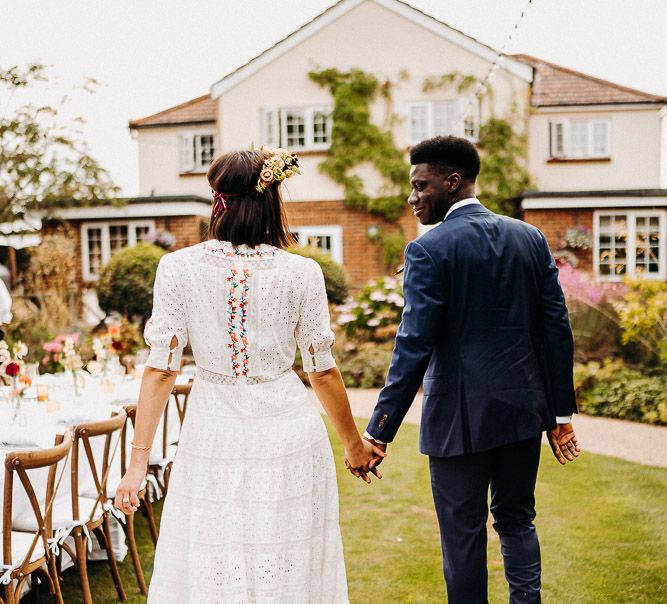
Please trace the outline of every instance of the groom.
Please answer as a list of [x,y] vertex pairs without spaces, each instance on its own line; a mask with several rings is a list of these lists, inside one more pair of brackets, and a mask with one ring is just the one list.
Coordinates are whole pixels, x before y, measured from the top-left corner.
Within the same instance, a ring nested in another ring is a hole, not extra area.
[[526,223],[492,213],[475,200],[475,181],[481,166],[476,148],[465,139],[449,136],[425,140],[411,149],[410,196],[407,200],[422,225],[439,225],[409,244],[405,251],[404,295],[405,305],[386,382],[366,432],[366,437],[381,447],[392,441],[422,382],[423,402],[420,439],[420,451],[429,456],[432,488],[440,529],[449,604],[487,603],[487,500],[490,487],[494,528],[499,534],[511,604],[540,602],[540,550],[536,531],[534,490],[540,455],[542,431],[547,430],[554,455],[562,465],[578,456],[579,449],[570,420],[576,408],[573,384],[573,341],[557,269],[542,232]]

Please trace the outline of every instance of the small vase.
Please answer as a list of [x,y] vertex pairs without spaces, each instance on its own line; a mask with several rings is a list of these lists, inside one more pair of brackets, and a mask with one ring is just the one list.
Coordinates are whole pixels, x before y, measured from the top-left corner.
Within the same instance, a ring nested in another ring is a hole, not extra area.
[[22,398],[21,393],[19,387],[19,380],[18,376],[11,379],[11,389],[9,399],[11,407],[12,413],[12,417],[11,419],[12,423],[16,423],[20,420],[21,416],[21,406]]
[[81,396],[84,385],[84,379],[82,374],[77,370],[71,370],[71,372],[74,388],[74,393],[75,397]]

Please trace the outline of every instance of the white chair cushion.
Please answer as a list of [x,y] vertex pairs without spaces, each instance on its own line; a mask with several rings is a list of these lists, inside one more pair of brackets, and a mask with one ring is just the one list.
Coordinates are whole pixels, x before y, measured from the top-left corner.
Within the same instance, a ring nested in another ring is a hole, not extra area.
[[167,457],[163,459],[161,452],[161,446],[158,452],[155,452],[155,449],[152,450],[149,459],[149,465],[165,464],[174,459],[176,452],[178,447],[177,444],[170,444],[167,448]]
[[[12,555],[12,561],[15,566],[22,563],[35,536],[35,532],[28,532],[12,531],[11,535]],[[30,562],[37,560],[45,554],[41,538],[39,538],[31,557]],[[0,532],[0,542],[2,542],[3,535]],[[0,570],[0,575],[4,574],[4,570]],[[0,550],[0,558],[3,556]]]
[[[52,525],[54,530],[64,527],[70,526],[73,522],[72,507],[71,498],[57,498],[53,505],[53,510]],[[36,531],[36,519],[32,510],[27,510],[14,519],[12,523],[14,529],[18,531]],[[88,521],[96,498],[84,497],[79,497],[79,516],[82,521]],[[96,519],[102,516],[103,511],[101,503],[97,505],[94,518]]]

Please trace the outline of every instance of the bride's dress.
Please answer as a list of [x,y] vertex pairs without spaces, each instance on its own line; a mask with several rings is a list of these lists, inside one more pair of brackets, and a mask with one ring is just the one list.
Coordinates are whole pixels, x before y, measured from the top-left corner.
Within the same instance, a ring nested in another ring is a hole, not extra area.
[[[213,240],[163,256],[157,271],[153,315],[144,332],[152,350],[147,365],[158,368],[178,368],[182,349],[189,339],[198,366],[164,505],[148,601],[153,604],[276,603],[293,604],[348,603],[343,553],[338,518],[338,495],[333,457],[325,426],[309,394],[292,369],[296,344],[300,347],[305,371],[324,370],[335,366],[330,350],[333,341],[322,272],[315,262],[267,245],[251,248]],[[177,348],[168,349],[174,335],[179,339]]]

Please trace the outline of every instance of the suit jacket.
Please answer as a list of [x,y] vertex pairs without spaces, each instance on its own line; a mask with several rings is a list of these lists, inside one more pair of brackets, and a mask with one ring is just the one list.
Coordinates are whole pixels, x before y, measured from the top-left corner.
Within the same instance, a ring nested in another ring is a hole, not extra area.
[[366,431],[385,443],[392,441],[422,382],[424,395],[419,449],[429,456],[446,457],[482,451],[540,435],[543,430],[555,427],[555,418],[576,412],[573,378],[573,340],[563,293],[558,280],[558,271],[543,234],[537,228],[520,221],[492,213],[478,203],[457,208],[442,223],[405,247],[404,291],[405,305],[386,382]]

